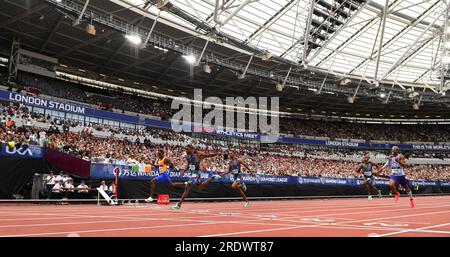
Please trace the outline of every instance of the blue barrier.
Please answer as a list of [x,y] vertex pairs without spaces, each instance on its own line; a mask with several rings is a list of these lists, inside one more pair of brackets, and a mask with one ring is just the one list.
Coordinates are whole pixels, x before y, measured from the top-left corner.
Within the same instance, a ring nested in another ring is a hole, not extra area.
[[[332,178],[310,177],[288,176],[275,176],[267,175],[255,176],[243,173],[242,176],[242,180],[247,184],[283,185],[333,185],[356,186],[362,185],[363,181],[362,179],[347,178]],[[93,163],[91,166],[91,179],[96,180],[115,180],[115,173],[119,174],[119,180],[150,180],[159,174],[158,170],[147,166],[138,166],[118,165],[97,163]],[[411,185],[428,186],[450,186],[450,182],[430,181],[411,181]],[[180,171],[169,171],[171,179],[175,182],[184,182],[188,180],[192,173],[186,172],[182,178],[180,175]],[[219,179],[213,181],[217,183],[230,183],[233,181],[233,177],[229,174]],[[389,185],[388,180],[384,179],[378,179],[374,181],[376,185]],[[211,177],[212,173],[205,171],[201,173],[201,178],[204,179]]]
[[31,158],[33,159],[44,158],[44,149],[43,147],[35,146],[27,146],[29,145],[17,147],[18,146],[16,146],[12,148],[7,145],[9,144],[3,143],[1,144],[0,155],[1,157],[5,157],[26,158]]

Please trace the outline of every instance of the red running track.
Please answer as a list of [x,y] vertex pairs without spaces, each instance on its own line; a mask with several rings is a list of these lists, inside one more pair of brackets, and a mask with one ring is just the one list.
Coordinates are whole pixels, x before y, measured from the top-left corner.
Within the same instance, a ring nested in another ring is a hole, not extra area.
[[249,207],[243,208],[243,202],[186,202],[180,211],[172,211],[169,205],[159,206],[155,204],[135,206],[55,205],[0,205],[0,237],[45,236],[65,237],[69,236],[92,237],[121,237],[134,236],[157,237],[189,237],[193,236],[206,237],[231,236],[246,237],[275,237],[330,236],[347,237],[352,236],[365,237],[369,236],[380,237],[390,236],[403,237],[450,237],[450,196],[440,196],[436,197],[416,197],[416,208],[410,209],[408,197],[401,197],[399,203],[395,204],[393,198],[374,199],[370,201],[366,199],[297,200],[275,201],[256,201],[251,203]]

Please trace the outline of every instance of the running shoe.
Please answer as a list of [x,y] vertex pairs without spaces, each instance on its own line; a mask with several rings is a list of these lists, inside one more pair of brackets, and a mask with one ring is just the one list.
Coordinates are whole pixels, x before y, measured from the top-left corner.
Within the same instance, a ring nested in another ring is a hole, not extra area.
[[248,207],[250,203],[251,202],[247,201],[244,203],[244,207]]
[[247,189],[246,185],[243,183],[242,186],[242,190],[245,192]]
[[373,198],[370,194],[368,197],[368,200],[372,200]]
[[411,198],[410,201],[410,207],[413,208],[414,208],[415,204],[414,201],[415,200]]
[[178,202],[177,204],[173,205],[172,208],[174,210],[179,210],[180,208],[180,206]]
[[144,199],[146,200],[144,201],[148,203],[153,202],[154,199],[152,197],[148,197],[150,198]]
[[395,195],[395,203],[399,203],[398,202],[400,196],[400,194],[398,191]]

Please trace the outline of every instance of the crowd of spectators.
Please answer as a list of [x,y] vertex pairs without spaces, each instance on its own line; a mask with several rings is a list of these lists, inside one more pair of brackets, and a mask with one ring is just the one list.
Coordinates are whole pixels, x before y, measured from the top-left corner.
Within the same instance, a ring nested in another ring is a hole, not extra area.
[[36,88],[40,92],[47,95],[80,102],[84,102],[95,105],[99,108],[112,111],[113,108],[123,112],[126,111],[134,112],[140,114],[146,114],[160,117],[162,119],[167,119],[173,115],[170,106],[171,103],[162,99],[150,98],[127,93],[117,90],[108,90],[86,86],[82,84],[65,81],[56,80],[40,76],[37,76],[25,73],[20,73],[17,79],[18,85],[23,86]]
[[[155,129],[148,129],[140,131],[130,131],[126,134],[116,131],[105,137],[96,136],[93,131],[99,129],[92,126],[83,126],[66,121],[57,121],[44,117],[31,115],[24,106],[17,106],[10,104],[1,108],[0,142],[16,146],[37,145],[44,146],[71,154],[86,160],[98,162],[133,165],[151,165],[155,161],[158,150],[163,149],[179,169],[184,169],[186,164],[184,157],[184,146],[189,143],[206,152],[218,152],[222,155],[202,161],[202,169],[214,172],[224,172],[227,168],[227,161],[222,157],[229,150],[236,151],[255,173],[280,176],[286,175],[349,178],[362,176],[355,173],[357,163],[353,161],[337,160],[331,160],[325,157],[332,155],[347,155],[345,151],[341,152],[324,148],[316,150],[307,151],[294,145],[267,145],[263,147],[243,144],[235,146],[204,140],[199,140],[190,135],[177,133],[170,131]],[[414,165],[407,169],[408,177],[412,179],[435,180],[450,180],[450,167],[443,165]],[[49,128],[40,128],[27,123],[34,119],[47,120],[50,124]],[[21,125],[16,125],[10,118],[15,116],[23,118],[25,122]],[[69,128],[78,126],[83,129],[73,133]],[[67,181],[63,181],[60,187],[65,187]],[[159,139],[161,143],[155,143],[155,139]],[[57,190],[56,183],[61,183],[60,181],[54,181]],[[110,131],[106,126],[101,128]],[[146,138],[141,141],[139,137]]]
[[[385,140],[399,142],[415,141],[428,142],[450,142],[450,126],[446,125],[401,125],[354,123],[349,122],[306,120],[302,120],[290,118],[282,118],[280,121],[280,130],[282,133],[291,134],[297,137],[311,136],[316,137],[324,137],[335,139]],[[123,92],[118,90],[109,90],[91,87],[76,83],[58,80],[22,73],[18,76],[18,85],[37,88],[41,92],[47,95],[93,104],[106,109],[112,110],[112,108],[124,111],[128,111],[140,114],[146,114],[160,117],[162,119],[168,119],[175,113],[171,108],[171,103],[166,99],[151,98]]]

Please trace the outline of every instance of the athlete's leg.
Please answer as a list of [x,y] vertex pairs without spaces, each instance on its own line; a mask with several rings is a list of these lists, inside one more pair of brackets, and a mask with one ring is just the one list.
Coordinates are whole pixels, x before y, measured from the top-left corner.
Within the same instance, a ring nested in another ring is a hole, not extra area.
[[170,186],[173,188],[176,188],[185,186],[185,183],[179,182],[170,182]]
[[381,189],[380,191],[377,187],[373,186],[373,183],[371,186],[372,189],[375,193],[376,194],[380,197],[382,197],[382,194]]
[[395,180],[391,178],[390,182],[389,180],[390,187],[395,196],[395,202],[398,202],[400,194],[397,189],[396,183],[397,184],[396,180]]
[[184,187],[185,185],[185,183],[181,182],[173,182],[170,177],[169,174],[167,174],[164,179],[164,182],[169,185],[173,188]]
[[409,183],[406,179],[405,177],[405,181],[404,186],[408,195],[410,199],[410,205],[412,209],[415,205],[414,200],[412,193],[412,191],[409,185]]
[[240,182],[234,181],[232,185],[232,188],[238,192],[243,198],[244,201],[247,202],[248,202],[248,200],[245,194],[242,190],[242,184],[238,183]]
[[370,184],[369,182],[369,187],[373,194],[377,194],[379,195],[381,191],[376,187],[373,185],[373,180]]
[[364,182],[363,185],[364,187],[368,193],[369,197],[371,194],[370,186],[368,181]]
[[188,182],[185,187],[185,189],[179,202],[174,206],[172,207],[175,209],[179,209],[184,201],[188,196],[190,192],[192,184],[190,183],[192,182]]
[[151,183],[150,188],[150,197],[152,198],[154,194],[155,189],[157,181],[157,179],[155,178],[151,180],[150,185]]
[[395,181],[391,179],[389,182],[390,187],[393,193],[396,194],[398,193],[397,186],[396,188],[396,183]]
[[145,201],[149,203],[153,201],[153,197],[156,185],[156,184],[158,181],[158,179],[160,176],[157,177],[151,180],[150,185],[150,194],[149,198],[145,199]]
[[210,183],[214,180],[221,177],[219,176],[221,175],[216,174],[206,180],[202,183],[199,185],[197,185],[197,188],[200,190],[204,190],[209,184]]

